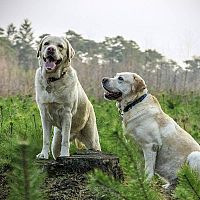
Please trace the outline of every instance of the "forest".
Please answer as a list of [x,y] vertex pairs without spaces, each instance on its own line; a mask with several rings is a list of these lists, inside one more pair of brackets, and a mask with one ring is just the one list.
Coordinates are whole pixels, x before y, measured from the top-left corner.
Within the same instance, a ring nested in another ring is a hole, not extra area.
[[[199,93],[200,89],[199,89],[200,57],[196,56],[189,60],[185,60],[181,66],[176,62],[170,59],[165,58],[165,56],[153,49],[147,49],[142,51],[137,43],[132,40],[127,40],[121,36],[109,37],[105,37],[104,41],[100,42],[96,42],[92,40],[83,38],[81,35],[71,30],[69,30],[62,35],[69,40],[75,50],[76,54],[75,58],[73,60],[73,66],[77,71],[81,82],[89,95],[94,96],[98,98],[102,97],[100,82],[103,76],[114,76],[116,72],[128,71],[138,73],[143,77],[151,91],[161,92],[164,91],[176,93],[186,93],[190,92]],[[21,91],[28,93],[33,90],[33,79],[35,70],[38,66],[36,55],[37,46],[40,41],[47,33],[35,38],[31,22],[27,19],[25,19],[21,26],[17,27],[12,23],[5,28],[0,28],[0,57],[1,61],[0,66],[1,72],[1,84],[5,87],[1,87],[0,94],[18,93],[16,91]]]
[[[95,110],[102,149],[105,152],[114,154],[118,156],[120,160],[120,164],[124,172],[125,182],[120,182],[106,175],[99,171],[87,175],[88,183],[88,188],[80,193],[78,197],[70,199],[85,200],[113,200],[157,200],[200,200],[200,179],[198,174],[184,165],[178,174],[179,180],[176,189],[170,193],[166,193],[162,187],[164,182],[160,177],[156,176],[151,183],[147,182],[144,170],[144,162],[142,152],[140,148],[135,142],[124,136],[121,120],[114,102],[106,102],[103,98],[103,90],[101,86],[102,77],[107,77],[114,76],[116,72],[128,71],[140,74],[146,82],[149,92],[157,97],[164,111],[169,115],[182,127],[194,137],[196,141],[200,144],[200,127],[199,123],[200,107],[200,81],[199,77],[200,71],[200,56],[195,56],[189,60],[185,60],[180,64],[166,57],[154,49],[141,50],[136,41],[128,40],[121,36],[107,37],[102,41],[98,42],[82,37],[82,35],[72,30],[67,30],[62,36],[68,39],[72,45],[76,53],[71,65],[77,70],[78,77],[93,105]],[[34,34],[34,29],[29,19],[25,19],[19,27],[12,23],[5,27],[0,27],[0,143],[0,200],[15,200],[28,199],[32,200],[49,199],[56,199],[48,196],[47,189],[43,187],[45,180],[46,174],[41,172],[35,163],[35,155],[39,152],[42,141],[42,127],[39,112],[35,101],[34,82],[35,71],[38,67],[38,61],[36,57],[37,47],[43,37],[50,33],[45,33],[37,38]],[[72,143],[72,152],[75,152],[75,145]],[[68,199],[64,194],[60,199]]]

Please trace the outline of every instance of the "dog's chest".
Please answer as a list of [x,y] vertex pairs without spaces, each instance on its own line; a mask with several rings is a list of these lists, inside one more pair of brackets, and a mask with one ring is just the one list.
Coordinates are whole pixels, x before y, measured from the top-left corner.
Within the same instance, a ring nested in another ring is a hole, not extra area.
[[136,141],[141,145],[149,143],[159,143],[160,145],[160,140],[159,129],[158,125],[153,116],[157,111],[158,113],[157,109],[152,108],[148,110],[144,109],[142,111],[142,109],[138,112],[133,112],[128,114],[130,115],[125,115],[123,122],[126,130],[126,133],[130,135],[135,138]]
[[45,109],[46,115],[48,119],[48,121],[50,121],[51,122],[53,126],[55,126],[59,128],[61,128],[61,125],[64,113],[65,113],[65,106],[62,104],[57,103],[53,102],[54,103],[46,103],[45,105]]
[[[63,84],[64,85],[59,85],[59,83],[52,83],[48,85],[45,84],[40,86],[42,87],[38,89],[41,91],[36,91],[37,95],[37,98],[36,98],[40,103],[45,104],[51,104],[57,102],[55,103],[62,104],[66,104],[71,102],[74,98],[75,92],[72,92],[76,90],[75,89],[74,87],[70,87],[73,88],[70,90],[67,86]],[[49,86],[51,86],[51,91],[46,91],[49,89],[45,89]]]

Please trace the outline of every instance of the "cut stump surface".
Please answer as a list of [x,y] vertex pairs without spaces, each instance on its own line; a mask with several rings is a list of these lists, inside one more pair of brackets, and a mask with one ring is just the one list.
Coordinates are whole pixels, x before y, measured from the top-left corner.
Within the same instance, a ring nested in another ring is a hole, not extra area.
[[81,151],[71,156],[67,157],[60,157],[56,160],[38,160],[37,162],[47,174],[48,176],[45,183],[45,190],[46,188],[50,200],[74,199],[81,200],[98,199],[92,192],[87,189],[87,178],[86,173],[93,171],[95,169],[99,169],[111,176],[120,181],[124,180],[123,172],[119,164],[119,159],[117,156],[100,152],[87,150],[85,151]]

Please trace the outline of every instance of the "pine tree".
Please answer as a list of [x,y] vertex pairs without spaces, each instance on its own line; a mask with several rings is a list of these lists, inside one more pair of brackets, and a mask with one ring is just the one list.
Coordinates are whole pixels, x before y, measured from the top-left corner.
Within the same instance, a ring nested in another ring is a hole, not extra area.
[[13,46],[14,44],[16,35],[17,31],[17,30],[16,26],[12,23],[10,24],[6,27],[6,29],[0,27],[0,37],[4,37],[9,41],[10,41]]
[[37,66],[36,52],[35,51],[33,48],[34,41],[33,32],[31,25],[31,22],[27,19],[25,19],[23,23],[21,25],[15,37],[15,43],[16,41],[15,47],[18,52],[19,62],[20,65],[26,69],[31,68],[33,68]]
[[12,169],[13,169],[9,175],[9,185],[10,189],[9,196],[9,200],[14,200],[18,199],[23,200],[38,200],[43,199],[43,197],[44,193],[42,192],[41,185],[44,180],[44,174],[42,174],[41,170],[38,169],[33,160],[31,160],[31,149],[29,145],[26,141],[23,141],[18,144],[16,144],[15,149],[13,152],[13,156]]
[[16,26],[12,23],[8,25],[6,31],[6,38],[10,41],[12,45],[15,45],[15,39],[17,32],[17,30]]
[[21,45],[22,47],[27,45],[32,47],[33,45],[33,39],[34,41],[33,33],[31,25],[31,22],[27,19],[25,19],[23,23],[21,25],[19,29],[19,31],[16,37],[17,43],[17,45]]
[[5,30],[4,29],[0,27],[0,37],[4,37],[5,35]]
[[174,196],[179,199],[182,200],[200,200],[200,177],[199,173],[193,170],[186,165],[184,165],[181,170],[180,170],[178,174],[179,182],[176,188]]

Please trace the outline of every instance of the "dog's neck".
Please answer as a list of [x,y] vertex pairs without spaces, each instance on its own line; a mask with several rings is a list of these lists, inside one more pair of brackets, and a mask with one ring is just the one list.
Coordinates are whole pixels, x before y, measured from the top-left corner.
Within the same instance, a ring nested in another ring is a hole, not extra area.
[[120,112],[122,113],[125,107],[131,103],[135,101],[144,95],[148,93],[148,89],[147,91],[146,87],[143,91],[139,92],[136,93],[138,94],[134,94],[132,93],[128,95],[123,98],[122,99],[122,100],[117,102],[117,106]]

